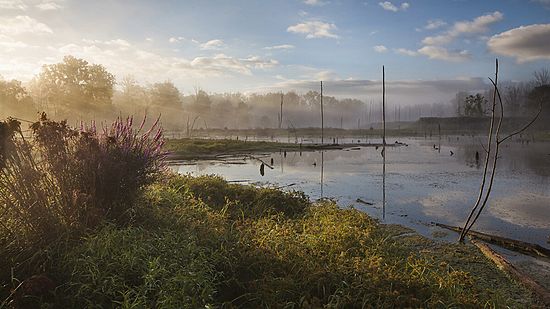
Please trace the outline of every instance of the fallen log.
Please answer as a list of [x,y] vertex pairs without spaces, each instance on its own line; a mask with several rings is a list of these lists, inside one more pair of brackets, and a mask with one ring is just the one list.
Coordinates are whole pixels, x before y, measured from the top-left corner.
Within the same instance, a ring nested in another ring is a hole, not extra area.
[[495,263],[498,268],[505,272],[509,275],[515,280],[522,284],[535,293],[543,302],[545,306],[550,306],[550,292],[527,275],[518,270],[514,265],[509,262],[502,256],[496,252],[486,244],[475,240],[471,238],[470,240],[475,246],[479,248],[482,253],[488,258]]
[[358,199],[357,197],[356,202],[361,203],[367,205],[374,205],[373,203],[365,201],[359,198]]
[[[467,234],[472,238],[482,240],[502,247],[511,250],[535,257],[539,257],[550,258],[550,249],[543,247],[539,245],[516,240],[484,233],[470,230]],[[434,222],[435,225],[461,234],[462,228]]]

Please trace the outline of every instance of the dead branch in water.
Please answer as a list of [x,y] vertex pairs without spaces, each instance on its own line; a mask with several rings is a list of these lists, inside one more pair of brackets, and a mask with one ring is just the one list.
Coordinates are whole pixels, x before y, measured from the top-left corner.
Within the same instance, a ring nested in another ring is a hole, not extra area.
[[[494,235],[484,233],[475,231],[469,231],[468,234],[471,238],[476,239],[482,240],[502,247],[511,250],[535,257],[539,257],[550,258],[550,249],[543,247],[539,245],[516,240]],[[436,226],[460,233],[464,230],[462,228],[439,223],[434,223]]]
[[[488,146],[486,152],[486,158],[484,166],[483,176],[477,200],[469,215],[459,236],[459,242],[463,242],[465,237],[468,233],[479,217],[481,213],[486,206],[493,186],[498,162],[500,145],[508,139],[528,129],[538,118],[542,110],[542,99],[538,113],[525,126],[501,139],[500,137],[500,133],[504,116],[503,105],[502,100],[498,86],[498,59],[496,59],[495,80],[489,78],[494,88],[492,110],[491,122],[488,139]],[[485,186],[487,179],[490,157],[491,159],[491,150],[493,135],[495,139],[495,146],[489,182],[487,189],[485,191]],[[497,96],[500,109],[500,115],[496,131],[494,133],[495,115]]]

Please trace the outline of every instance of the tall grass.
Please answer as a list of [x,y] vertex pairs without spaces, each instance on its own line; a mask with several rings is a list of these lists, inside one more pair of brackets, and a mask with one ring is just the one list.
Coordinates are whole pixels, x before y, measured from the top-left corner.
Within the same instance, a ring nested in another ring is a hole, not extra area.
[[76,128],[69,127],[65,121],[51,121],[44,114],[29,127],[30,137],[24,135],[28,130],[23,130],[19,121],[12,119],[0,122],[0,250],[0,275],[4,277],[11,272],[28,269],[44,268],[44,260],[49,258],[49,252],[58,244],[60,238],[76,238],[87,230],[107,220],[119,224],[129,223],[134,214],[134,202],[144,187],[153,182],[163,169],[164,160],[162,131],[156,122],[149,131],[143,132],[143,122],[139,128],[133,128],[132,118],[118,119],[110,125],[98,129],[94,123]]

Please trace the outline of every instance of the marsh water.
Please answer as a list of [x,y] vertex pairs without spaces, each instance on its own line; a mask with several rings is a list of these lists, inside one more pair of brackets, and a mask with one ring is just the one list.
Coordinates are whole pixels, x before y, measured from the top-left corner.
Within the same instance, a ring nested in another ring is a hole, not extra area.
[[[257,159],[243,156],[223,157],[218,160],[173,162],[171,167],[180,173],[190,173],[194,175],[217,174],[232,182],[274,186],[289,190],[299,190],[305,192],[311,199],[328,198],[336,200],[341,207],[354,207],[363,211],[385,223],[396,223],[410,227],[427,236],[457,239],[454,233],[445,233],[433,226],[432,222],[461,226],[477,197],[483,170],[484,155],[483,138],[472,136],[448,136],[441,138],[398,138],[408,146],[386,147],[385,166],[380,147],[357,147],[340,150],[255,154]],[[476,230],[548,246],[547,242],[550,235],[550,142],[529,141],[519,138],[502,146],[493,190],[487,207],[474,228]],[[265,167],[265,176],[259,174],[260,159],[269,164],[273,158],[273,169]],[[395,142],[396,137],[387,141]]]

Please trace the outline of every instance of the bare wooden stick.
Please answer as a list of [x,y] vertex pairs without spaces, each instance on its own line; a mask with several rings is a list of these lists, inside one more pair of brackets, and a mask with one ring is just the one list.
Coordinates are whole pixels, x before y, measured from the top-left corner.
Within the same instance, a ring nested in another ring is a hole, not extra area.
[[502,123],[504,117],[503,110],[503,105],[501,96],[496,81],[490,79],[495,88],[496,93],[498,97],[500,108],[500,112],[501,114],[496,133],[495,137],[496,143],[495,151],[489,186],[487,190],[486,195],[483,202],[476,215],[469,225],[463,233],[466,234],[477,220],[480,215],[482,211],[486,206],[492,187],[494,180],[496,169],[500,144],[510,137],[526,129],[535,122],[539,115],[542,110],[542,102],[541,100],[539,111],[531,121],[525,126],[521,129],[515,132],[501,140],[499,137]]
[[[459,237],[459,242],[463,242],[467,231],[467,227],[475,212],[479,206],[481,201],[483,197],[487,175],[490,157],[493,133],[495,121],[496,92],[496,88],[493,95],[492,113],[490,126],[486,153],[486,158],[484,166],[482,181],[479,192],[478,197],[464,225],[464,229],[461,233]],[[495,76],[495,81],[498,81],[498,58],[495,63],[496,63]]]

